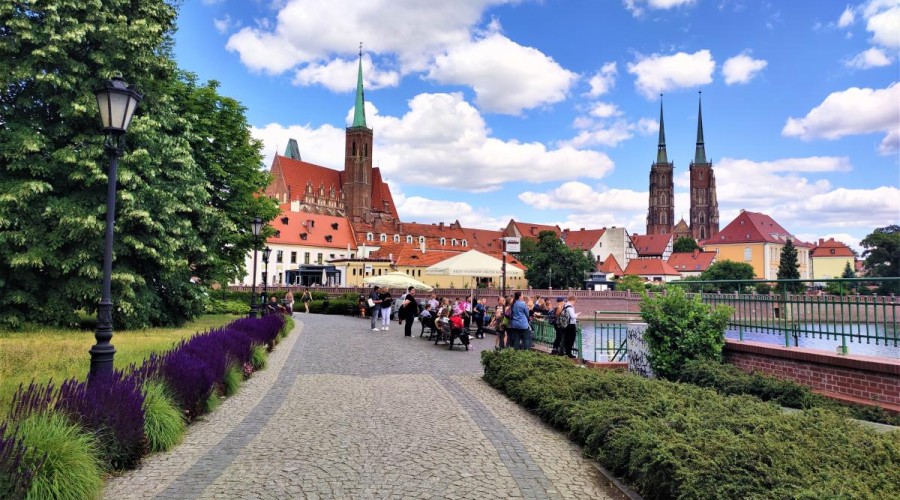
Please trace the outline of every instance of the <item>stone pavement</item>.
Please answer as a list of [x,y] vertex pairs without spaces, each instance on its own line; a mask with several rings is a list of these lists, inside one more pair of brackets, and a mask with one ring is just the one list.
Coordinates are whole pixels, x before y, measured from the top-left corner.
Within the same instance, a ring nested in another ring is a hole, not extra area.
[[388,332],[369,331],[369,320],[334,316],[295,314],[297,328],[270,356],[268,368],[255,374],[234,397],[228,398],[217,410],[190,427],[183,443],[170,452],[147,457],[140,468],[107,481],[105,498],[273,498],[445,498],[474,499],[511,498],[624,498],[567,439],[481,381],[480,350],[493,348],[494,337],[474,341],[471,351],[436,346],[417,337],[420,325],[415,325],[413,338],[405,338],[395,321]]

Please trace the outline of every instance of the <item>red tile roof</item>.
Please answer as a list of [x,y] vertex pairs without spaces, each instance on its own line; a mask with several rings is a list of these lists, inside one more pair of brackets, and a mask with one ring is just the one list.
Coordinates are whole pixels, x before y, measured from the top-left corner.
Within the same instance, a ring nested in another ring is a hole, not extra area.
[[599,272],[603,272],[607,274],[613,274],[616,276],[623,276],[623,271],[614,256],[611,253],[608,258],[601,262],[597,262],[595,265],[596,270]]
[[667,263],[661,259],[631,259],[628,264],[623,275],[652,276],[660,276],[665,275],[680,276],[680,273]]
[[300,212],[291,212],[288,204],[282,204],[280,214],[268,224],[276,231],[276,235],[267,239],[269,244],[289,244],[346,249],[349,244],[353,248],[357,247],[351,226],[346,218],[319,214]]
[[333,186],[338,193],[342,190],[342,172],[325,167],[275,154],[271,171],[273,175],[281,175],[286,185],[291,188],[291,199],[302,199],[308,182],[312,182],[313,187],[318,188],[321,184],[327,189]]
[[818,258],[823,257],[851,257],[855,258],[853,251],[848,246],[841,242],[836,241],[832,238],[826,241],[820,238],[818,245],[814,246],[810,251],[810,256]]
[[671,266],[678,271],[683,272],[703,272],[716,260],[717,252],[696,251],[698,252],[673,252],[667,262]]
[[470,248],[481,251],[483,253],[488,253],[502,248],[502,244],[499,240],[503,237],[503,230],[489,230],[463,227],[461,228],[467,239]]
[[559,237],[562,231],[558,226],[523,222],[518,222],[513,219],[510,223],[519,233],[523,237],[537,238],[540,232],[545,231],[552,231]]
[[788,238],[792,239],[796,247],[808,247],[812,245],[798,240],[767,214],[746,211],[742,211],[736,218],[717,234],[706,240],[704,244],[709,245],[735,243],[770,243],[785,244]]
[[573,249],[588,250],[593,248],[606,231],[606,228],[586,230],[583,228],[577,231],[565,229],[562,233],[562,237],[567,246]]
[[632,235],[631,240],[636,251],[640,257],[647,257],[658,256],[661,258],[673,237],[673,234],[655,234],[653,235]]
[[398,214],[388,184],[381,179],[380,168],[373,168],[372,183],[372,194],[371,198],[373,211],[383,211],[390,214],[395,219],[399,219]]

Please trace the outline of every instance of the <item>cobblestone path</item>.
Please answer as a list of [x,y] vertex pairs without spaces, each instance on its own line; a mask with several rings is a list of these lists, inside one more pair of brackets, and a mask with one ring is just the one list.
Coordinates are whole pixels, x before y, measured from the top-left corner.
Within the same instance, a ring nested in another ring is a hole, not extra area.
[[235,396],[227,399],[216,411],[190,427],[183,443],[171,452],[147,457],[139,469],[108,480],[105,498],[267,498],[448,498],[471,499],[516,498],[623,498],[566,438],[511,402],[481,380],[480,350],[493,348],[494,337],[474,341],[471,351],[437,346],[416,336],[406,339],[395,322],[387,333],[369,331],[369,320],[321,315],[295,315],[297,327],[270,357],[268,368],[254,375]]

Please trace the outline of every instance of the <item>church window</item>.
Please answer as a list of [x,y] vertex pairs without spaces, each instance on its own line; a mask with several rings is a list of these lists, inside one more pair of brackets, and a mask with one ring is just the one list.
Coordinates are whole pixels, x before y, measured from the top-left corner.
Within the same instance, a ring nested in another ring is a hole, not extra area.
[[439,241],[441,246],[445,246],[446,244],[446,238],[441,237]]
[[351,156],[356,156],[356,144],[355,142],[351,142]]
[[705,223],[705,216],[702,212],[699,216],[699,220],[701,224],[704,223]]
[[393,237],[394,244],[395,243],[399,243],[400,241],[400,235],[395,234]]
[[363,148],[364,148],[363,152],[363,156],[367,158],[368,156],[368,144],[366,143],[364,143]]
[[748,262],[752,260],[752,251],[751,247],[745,247],[744,252],[744,262]]
[[373,241],[374,237],[373,238],[373,233],[370,232],[366,234],[366,240],[369,241]]
[[381,233],[380,236],[380,242],[387,242],[387,236],[385,233]]
[[660,223],[663,224],[667,224],[667,214],[664,212],[663,211],[660,215]]
[[412,244],[413,242],[413,236],[411,235],[407,235],[406,240],[407,244]]

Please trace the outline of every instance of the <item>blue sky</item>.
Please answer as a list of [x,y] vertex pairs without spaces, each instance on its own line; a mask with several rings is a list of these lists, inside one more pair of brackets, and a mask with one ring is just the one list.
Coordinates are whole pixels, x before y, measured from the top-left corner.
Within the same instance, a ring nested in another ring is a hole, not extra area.
[[645,232],[649,165],[655,160],[661,92],[663,96],[668,156],[676,168],[676,217],[688,214],[687,171],[695,146],[698,90],[702,90],[706,153],[715,165],[722,228],[742,209],[766,212],[803,240],[832,236],[854,245],[875,227],[900,223],[900,62],[900,0],[759,2],[748,0],[451,0],[278,0],[272,1],[192,0],[182,5],[175,49],[181,67],[222,83],[221,92],[245,104],[254,135],[264,141],[267,166],[276,148],[282,152],[289,137],[298,139],[303,160],[342,169],[343,129],[351,118],[359,44],[363,43],[368,126],[375,128],[374,161],[389,181],[403,221],[460,221],[465,225],[496,229],[511,218],[570,227],[626,226],[631,232]]

